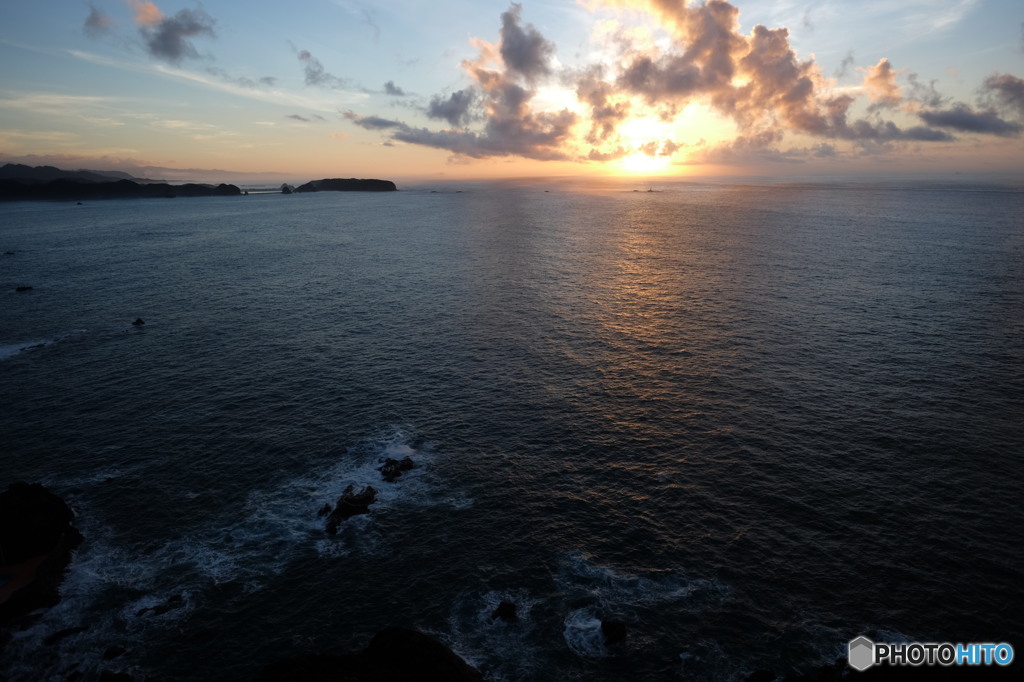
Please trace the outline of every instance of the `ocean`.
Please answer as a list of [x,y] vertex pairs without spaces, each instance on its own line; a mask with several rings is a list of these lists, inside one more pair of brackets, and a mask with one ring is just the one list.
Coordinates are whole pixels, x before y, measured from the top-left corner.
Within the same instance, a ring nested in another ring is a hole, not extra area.
[[[917,183],[601,184],[534,182],[428,185],[389,192],[0,204],[0,422],[3,487],[17,480],[44,483],[73,506],[84,538],[62,585],[62,600],[0,653],[0,677],[34,681],[120,670],[150,680],[248,680],[270,661],[302,653],[356,651],[386,624],[412,626],[443,641],[491,680],[741,680],[759,668],[796,675],[845,655],[848,640],[1024,643],[1024,187]],[[379,490],[369,514],[349,518],[331,538],[316,512],[351,484]],[[391,483],[380,480],[380,460],[409,456],[417,467]],[[608,648],[599,630],[602,618],[626,623],[627,641]],[[503,599],[517,604],[516,622],[490,618]]]

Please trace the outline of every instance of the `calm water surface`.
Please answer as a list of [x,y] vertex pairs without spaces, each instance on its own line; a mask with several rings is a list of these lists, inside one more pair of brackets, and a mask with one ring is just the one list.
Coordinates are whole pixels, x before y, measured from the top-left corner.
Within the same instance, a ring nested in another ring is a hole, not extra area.
[[[439,637],[492,679],[739,679],[759,668],[794,673],[836,659],[855,636],[926,641],[1009,641],[1024,648],[1024,445],[1024,190],[1002,187],[831,185],[716,186],[679,183],[650,193],[604,188],[472,186],[463,191],[307,195],[0,205],[0,271],[0,376],[3,486],[18,479],[44,482],[72,503],[86,537],[63,586],[63,601],[7,646],[0,669],[13,680],[64,679],[69,673],[120,669],[148,679],[246,679],[276,657],[322,650],[353,651],[387,623],[413,626]],[[351,484],[373,484],[381,493],[370,515],[347,520],[337,538],[326,537],[315,511]],[[392,485],[379,480],[379,458],[409,456],[418,466]],[[612,652],[600,640],[599,618],[625,620],[629,641]],[[520,621],[509,625],[488,617],[503,598],[518,603]],[[88,629],[47,646],[48,635],[78,625]],[[111,663],[101,658],[111,644],[128,650]]]

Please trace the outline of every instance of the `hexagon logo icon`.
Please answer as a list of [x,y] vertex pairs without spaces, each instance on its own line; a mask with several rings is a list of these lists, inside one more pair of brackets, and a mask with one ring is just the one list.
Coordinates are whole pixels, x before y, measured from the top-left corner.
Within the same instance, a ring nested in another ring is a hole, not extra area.
[[848,647],[848,661],[850,666],[859,671],[863,671],[870,667],[874,662],[874,643],[863,635],[849,642]]

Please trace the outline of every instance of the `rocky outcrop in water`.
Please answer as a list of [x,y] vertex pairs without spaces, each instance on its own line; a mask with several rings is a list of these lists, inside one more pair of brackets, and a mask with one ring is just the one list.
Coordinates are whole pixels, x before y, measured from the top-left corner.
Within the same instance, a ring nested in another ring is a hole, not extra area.
[[81,543],[83,537],[72,525],[74,514],[65,502],[41,485],[18,482],[9,486],[0,496],[0,575],[5,579],[0,582],[0,637],[0,647],[6,640],[6,632],[27,623],[29,614],[39,608],[51,606],[59,600],[58,587],[71,557],[71,551]]
[[507,600],[503,600],[494,610],[491,614],[490,618],[492,621],[500,619],[507,623],[517,622],[518,618],[516,604]]
[[391,458],[385,458],[382,465],[378,469],[381,473],[383,479],[387,482],[393,482],[405,472],[414,469],[415,465],[411,458],[407,456],[402,459],[398,460]]
[[615,620],[601,620],[601,629],[605,646],[611,646],[625,641],[627,637],[627,627],[624,622]]
[[353,178],[347,179],[334,178],[311,181],[296,188],[294,192],[343,191],[368,191],[372,192],[389,191],[397,191],[396,185],[391,181],[375,179],[357,179]]
[[351,516],[368,513],[370,504],[375,501],[377,492],[372,486],[367,486],[357,492],[353,485],[348,485],[340,496],[334,509],[328,515],[325,527],[327,532],[331,535],[336,535],[340,523]]
[[257,678],[257,682],[290,682],[295,679],[310,682],[417,682],[431,681],[460,682],[483,682],[482,675],[439,641],[415,630],[401,627],[388,627],[377,633],[366,648],[359,653],[346,655],[316,654],[285,659],[266,666]]

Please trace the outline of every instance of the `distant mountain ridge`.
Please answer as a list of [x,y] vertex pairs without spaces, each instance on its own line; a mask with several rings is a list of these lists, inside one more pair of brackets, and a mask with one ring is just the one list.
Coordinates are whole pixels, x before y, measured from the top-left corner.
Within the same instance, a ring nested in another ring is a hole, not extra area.
[[167,181],[135,177],[128,173],[121,171],[106,171],[81,169],[72,171],[60,169],[52,166],[30,166],[23,164],[8,163],[0,167],[0,179],[18,180],[22,182],[46,182],[59,179],[75,180],[81,182],[109,182],[113,180],[129,180],[140,184],[157,183],[162,183]]

